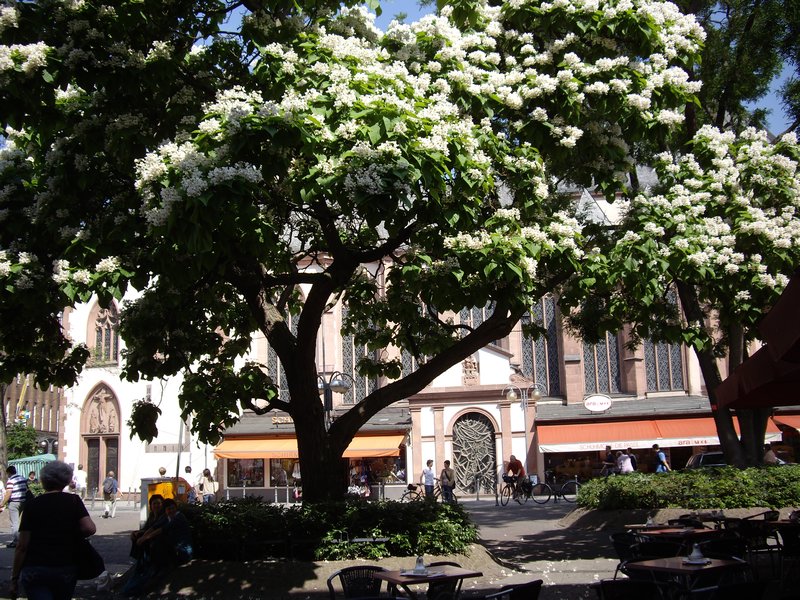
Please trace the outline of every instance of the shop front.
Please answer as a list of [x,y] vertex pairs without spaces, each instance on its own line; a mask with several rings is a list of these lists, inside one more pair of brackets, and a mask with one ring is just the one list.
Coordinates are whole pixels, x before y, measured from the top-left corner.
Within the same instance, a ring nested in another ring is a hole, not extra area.
[[[690,456],[697,452],[720,449],[716,428],[708,407],[698,406],[694,416],[689,416],[690,410],[679,410],[692,404],[686,398],[672,406],[664,402],[657,403],[676,412],[669,414],[646,414],[650,404],[657,405],[644,399],[601,415],[587,415],[577,407],[570,414],[560,413],[558,419],[536,419],[535,438],[543,469],[564,476],[586,479],[599,475],[606,452],[606,447],[610,446],[613,452],[630,448],[637,459],[637,471],[652,472],[654,459],[652,447],[656,443],[665,452],[670,465],[677,469],[683,468]],[[782,441],[782,434],[776,423],[769,421],[764,442],[775,443]]]
[[[302,468],[291,421],[285,416],[276,415],[267,420],[246,416],[241,423],[228,431],[223,441],[213,451],[220,463],[221,495],[226,498],[249,496],[261,497],[270,502],[292,503],[302,500]],[[376,429],[368,424],[357,434],[343,454],[342,468],[348,472],[349,493],[359,496],[380,499],[386,498],[399,499],[406,486],[406,449],[408,430],[404,424],[395,422],[389,429]],[[269,430],[259,432],[255,429]]]

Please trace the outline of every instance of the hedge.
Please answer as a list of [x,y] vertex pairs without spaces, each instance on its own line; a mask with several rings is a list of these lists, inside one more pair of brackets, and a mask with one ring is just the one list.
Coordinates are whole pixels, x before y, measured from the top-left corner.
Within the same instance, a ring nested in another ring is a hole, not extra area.
[[268,558],[310,560],[342,560],[358,558],[377,559],[389,556],[399,556],[464,554],[477,537],[477,532],[463,508],[457,505],[426,502],[401,503],[394,501],[368,502],[358,499],[320,504],[284,505],[267,503],[257,498],[241,498],[210,505],[182,505],[181,509],[191,524],[196,557],[205,559],[248,560]]
[[600,509],[672,508],[709,509],[766,507],[775,508],[800,506],[800,465],[784,465],[782,466],[741,469],[729,467],[675,471],[667,473],[651,474],[638,473],[594,479],[582,485],[577,501],[578,505],[585,508]]

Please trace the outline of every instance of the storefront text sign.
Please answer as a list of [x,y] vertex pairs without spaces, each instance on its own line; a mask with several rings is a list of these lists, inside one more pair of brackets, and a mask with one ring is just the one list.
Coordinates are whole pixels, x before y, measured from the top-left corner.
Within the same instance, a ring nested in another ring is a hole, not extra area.
[[609,396],[597,394],[587,396],[584,400],[584,407],[591,412],[603,412],[611,408],[612,402]]

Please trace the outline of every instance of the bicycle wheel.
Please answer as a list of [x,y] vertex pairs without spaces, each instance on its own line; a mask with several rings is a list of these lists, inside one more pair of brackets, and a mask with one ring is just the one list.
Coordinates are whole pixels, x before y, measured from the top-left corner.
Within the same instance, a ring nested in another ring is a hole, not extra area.
[[560,491],[560,494],[566,502],[571,503],[575,503],[580,488],[580,484],[576,480],[571,480],[563,484]]
[[512,497],[513,489],[511,485],[505,485],[501,491],[501,496],[500,501],[502,506],[506,506]]
[[544,483],[537,483],[532,487],[531,497],[535,503],[539,504],[543,504],[549,501],[552,495],[552,489],[548,484]]
[[402,495],[401,500],[403,502],[411,502],[420,500],[422,496],[419,491],[412,490],[408,490]]

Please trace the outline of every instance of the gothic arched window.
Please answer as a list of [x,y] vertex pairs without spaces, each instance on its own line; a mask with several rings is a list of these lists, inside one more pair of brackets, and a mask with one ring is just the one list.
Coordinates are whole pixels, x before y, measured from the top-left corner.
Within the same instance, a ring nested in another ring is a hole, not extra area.
[[119,354],[119,337],[118,333],[119,315],[117,306],[113,303],[107,308],[102,308],[97,304],[93,307],[88,324],[88,341],[95,364],[117,363]]

